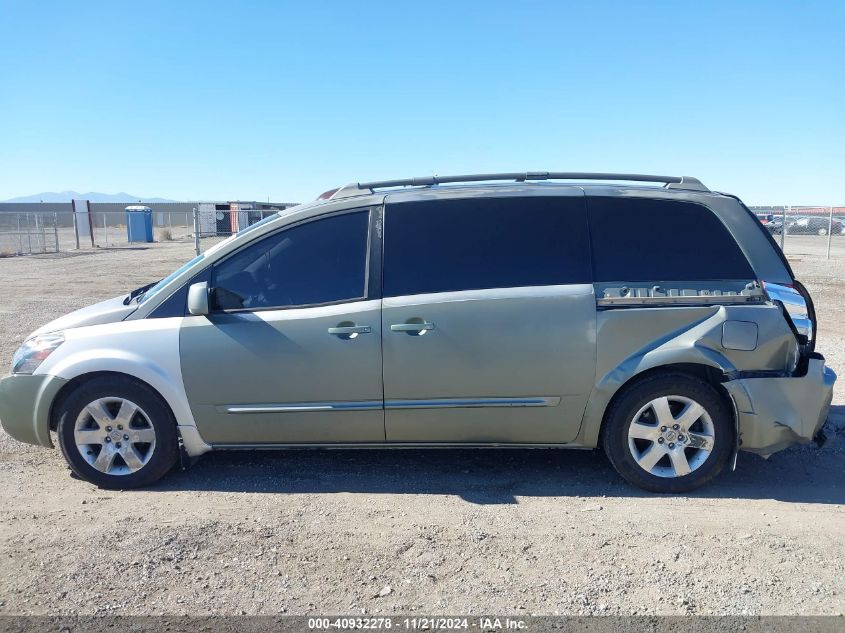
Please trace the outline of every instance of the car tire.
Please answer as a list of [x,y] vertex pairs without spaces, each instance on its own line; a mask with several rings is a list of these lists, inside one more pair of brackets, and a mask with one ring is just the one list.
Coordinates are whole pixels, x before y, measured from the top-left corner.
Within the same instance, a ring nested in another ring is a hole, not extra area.
[[817,230],[817,234],[820,236],[824,236],[827,235],[828,232],[826,228],[822,227]]
[[146,385],[123,376],[106,376],[92,379],[80,385],[59,405],[57,432],[60,449],[71,469],[77,476],[102,488],[111,489],[132,489],[152,484],[172,469],[178,458],[178,444],[175,421],[169,408],[159,394]]
[[609,460],[620,475],[635,486],[656,493],[681,493],[701,487],[715,478],[729,461],[735,449],[736,433],[733,415],[727,403],[711,384],[690,375],[673,373],[652,375],[623,388],[608,408],[602,433],[602,443]]

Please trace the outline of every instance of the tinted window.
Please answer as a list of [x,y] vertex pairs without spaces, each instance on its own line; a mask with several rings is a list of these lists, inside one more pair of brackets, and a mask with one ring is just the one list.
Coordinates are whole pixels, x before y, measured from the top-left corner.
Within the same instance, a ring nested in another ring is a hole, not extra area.
[[478,198],[400,203],[388,206],[385,223],[384,294],[390,296],[490,288],[585,283],[590,281],[588,242],[584,199],[580,197],[528,197],[524,198]]
[[638,198],[588,198],[595,280],[600,282],[615,281],[657,281],[661,280],[692,281],[723,279],[749,280],[754,278],[754,274],[742,252],[725,226],[709,209],[696,203]]
[[361,298],[365,295],[365,277],[367,253],[369,211],[362,211],[309,222],[263,238],[239,251],[214,267],[213,282],[216,306],[221,309],[249,309],[309,305]]

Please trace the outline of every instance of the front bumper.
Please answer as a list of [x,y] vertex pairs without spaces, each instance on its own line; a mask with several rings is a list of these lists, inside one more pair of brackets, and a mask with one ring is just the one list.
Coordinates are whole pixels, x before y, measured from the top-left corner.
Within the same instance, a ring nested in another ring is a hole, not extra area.
[[28,375],[18,374],[0,378],[0,424],[7,434],[19,441],[49,447],[53,447],[50,435],[50,410],[55,397],[67,381],[58,377],[47,375]]
[[780,377],[742,378],[723,383],[733,398],[737,411],[740,448],[766,456],[796,443],[808,443],[814,438],[826,421],[831,403],[836,375],[834,371],[825,365],[823,356],[815,355],[809,359],[806,373],[800,376]]

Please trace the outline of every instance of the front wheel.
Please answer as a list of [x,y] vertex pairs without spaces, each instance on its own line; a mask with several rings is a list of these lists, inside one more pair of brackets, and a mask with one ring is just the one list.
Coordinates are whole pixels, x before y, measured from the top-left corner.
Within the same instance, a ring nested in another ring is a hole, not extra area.
[[648,491],[663,493],[680,493],[703,486],[717,476],[731,457],[735,444],[735,430],[731,411],[719,393],[709,383],[684,374],[662,374],[646,378],[626,388],[610,405],[603,432],[604,449],[616,470],[629,482]]
[[102,488],[115,489],[135,488],[151,484],[168,472],[178,460],[178,450],[175,423],[168,407],[157,393],[145,385],[120,376],[94,378],[84,383],[65,400],[59,411],[58,436],[60,448],[72,471],[80,477]]

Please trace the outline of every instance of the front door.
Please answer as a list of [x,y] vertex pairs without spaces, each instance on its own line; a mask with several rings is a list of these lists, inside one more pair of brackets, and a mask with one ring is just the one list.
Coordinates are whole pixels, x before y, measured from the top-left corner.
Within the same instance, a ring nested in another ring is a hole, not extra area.
[[418,200],[388,203],[385,212],[382,328],[384,363],[385,423],[387,440],[404,442],[556,444],[569,442],[577,435],[595,375],[596,327],[595,300],[591,278],[584,195],[579,190],[542,197],[497,197]]
[[211,273],[212,311],[209,316],[186,316],[180,335],[180,350],[184,385],[202,438],[214,445],[300,444],[342,442],[374,443],[384,441],[380,299],[370,297],[368,275],[370,209],[365,209],[314,219],[281,230],[245,246],[214,266]]

